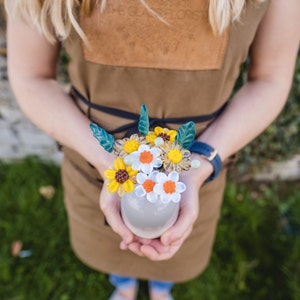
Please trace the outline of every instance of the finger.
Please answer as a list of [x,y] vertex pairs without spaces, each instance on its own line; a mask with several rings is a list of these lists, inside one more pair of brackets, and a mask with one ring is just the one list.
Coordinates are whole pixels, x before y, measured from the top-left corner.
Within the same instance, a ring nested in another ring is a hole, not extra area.
[[164,253],[169,251],[169,246],[163,245],[160,240],[160,238],[153,239],[149,239],[136,237],[135,240],[139,242],[142,245],[148,245],[154,248],[160,253]]
[[180,241],[183,236],[187,237],[191,232],[193,227],[193,223],[194,223],[193,219],[189,217],[189,210],[183,208],[180,212],[178,219],[175,224],[164,233],[161,237],[161,241],[163,245],[174,245],[179,241]]
[[192,230],[192,226],[191,229],[186,231],[180,239],[178,239],[171,244],[170,247],[178,246],[181,247],[181,246],[184,242],[186,239],[190,234]]
[[141,250],[141,244],[137,243],[138,242],[135,242],[131,243],[127,245],[128,249],[134,253],[139,256],[144,256],[144,254]]
[[179,248],[179,246],[176,246],[170,247],[168,252],[164,253],[160,253],[154,248],[148,245],[142,245],[140,249],[144,256],[153,261],[158,261],[170,259],[177,251]]
[[152,239],[143,238],[139,237],[136,237],[135,240],[139,242],[141,244],[147,245],[152,244],[150,243],[154,240]]
[[123,250],[129,250],[136,254],[136,255],[140,256],[144,256],[141,250],[140,251],[141,244],[137,242],[133,242],[129,244],[127,244],[123,241],[121,241],[120,245],[120,249]]
[[117,205],[107,205],[105,201],[101,201],[103,202],[100,202],[100,206],[105,216],[108,223],[111,227],[114,232],[121,236],[122,240],[126,243],[128,244],[133,241],[134,236],[133,235],[123,222],[123,221],[120,214],[119,206]]
[[150,246],[156,250],[159,254],[164,253],[166,253],[170,251],[170,246],[163,245],[160,240],[161,239],[153,239],[155,240],[151,240],[150,243],[146,244],[142,244],[145,245],[146,245]]
[[[182,238],[176,242],[177,243],[173,245],[169,247],[168,246],[168,251],[158,251],[161,250],[161,249],[157,247],[156,248],[151,245],[142,245],[140,249],[143,253],[143,255],[151,260],[156,261],[165,260],[169,259],[179,250],[187,236],[189,235],[189,233],[185,233]],[[165,246],[163,249],[166,250]]]
[[128,248],[128,244],[126,243],[122,240],[120,243],[120,249],[123,250],[127,250]]
[[[159,253],[156,249],[151,246],[147,245],[142,245],[140,249],[144,256],[150,259],[151,260],[155,261],[162,260],[162,257],[163,255]],[[163,254],[166,255],[166,253]]]

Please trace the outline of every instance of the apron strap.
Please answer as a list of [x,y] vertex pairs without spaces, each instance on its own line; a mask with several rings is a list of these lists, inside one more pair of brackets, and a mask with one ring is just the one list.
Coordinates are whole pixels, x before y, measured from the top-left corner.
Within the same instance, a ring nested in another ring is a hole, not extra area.
[[[119,133],[127,130],[126,136],[129,136],[134,133],[138,132],[139,115],[134,113],[122,110],[93,103],[87,99],[73,86],[71,88],[70,94],[74,97],[82,102],[90,108],[106,113],[111,115],[134,121],[114,129],[109,132],[111,134]],[[183,124],[191,121],[195,123],[199,123],[206,122],[212,120],[223,112],[229,101],[227,101],[217,110],[211,114],[186,117],[176,118],[155,118],[149,117],[150,127],[154,128],[155,126],[167,127],[166,124]]]

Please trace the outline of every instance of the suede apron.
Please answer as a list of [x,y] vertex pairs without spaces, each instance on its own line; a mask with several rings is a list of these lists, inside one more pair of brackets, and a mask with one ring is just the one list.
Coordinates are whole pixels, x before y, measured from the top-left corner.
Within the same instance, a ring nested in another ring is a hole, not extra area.
[[[69,66],[70,79],[77,92],[73,98],[80,110],[93,121],[110,132],[133,121],[96,109],[99,105],[138,114],[143,102],[147,105],[150,117],[162,120],[187,117],[204,116],[203,121],[196,124],[198,136],[213,120],[214,113],[219,110],[230,97],[241,66],[247,57],[248,52],[260,22],[268,7],[268,1],[254,5],[248,1],[239,22],[234,22],[222,36],[214,36],[208,22],[208,0],[174,0],[170,1],[152,0],[146,2],[160,17],[155,16],[137,0],[110,1],[102,14],[96,4],[90,16],[80,15],[80,23],[89,41],[88,45],[83,43],[77,34],[73,32],[66,42],[66,48],[71,60]],[[71,243],[76,254],[85,264],[99,271],[147,279],[180,282],[193,278],[202,272],[208,264],[213,245],[226,179],[225,168],[216,180],[204,185],[199,192],[200,212],[192,232],[180,249],[171,260],[156,262],[119,249],[120,237],[105,223],[105,219],[99,207],[99,195],[104,181],[94,167],[73,150],[63,147],[64,157],[62,168],[63,183],[65,190],[65,201],[69,222]],[[165,122],[168,127],[176,129],[180,124]],[[117,138],[124,136],[125,132],[116,133]]]

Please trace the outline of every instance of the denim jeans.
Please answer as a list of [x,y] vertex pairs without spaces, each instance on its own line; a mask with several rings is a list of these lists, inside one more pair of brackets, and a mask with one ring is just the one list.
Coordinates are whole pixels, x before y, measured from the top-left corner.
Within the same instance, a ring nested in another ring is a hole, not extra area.
[[[113,274],[110,274],[109,277],[110,282],[117,288],[129,288],[136,284],[137,283],[137,279],[136,278],[128,277],[121,276]],[[153,280],[149,280],[149,288],[153,290],[154,291],[163,293],[166,292],[170,292],[174,284],[171,282],[157,281]]]

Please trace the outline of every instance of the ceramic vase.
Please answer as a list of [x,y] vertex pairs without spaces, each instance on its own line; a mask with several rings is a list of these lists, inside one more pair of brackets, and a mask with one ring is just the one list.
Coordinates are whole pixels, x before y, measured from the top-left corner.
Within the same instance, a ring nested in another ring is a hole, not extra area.
[[179,211],[179,203],[175,203],[171,201],[168,203],[163,203],[158,199],[154,204],[146,199],[146,196],[142,197],[136,196],[134,192],[125,194],[121,199],[121,214],[124,222],[127,227],[136,235],[140,237],[145,238],[152,239],[160,237],[163,233],[175,223],[177,219]]

